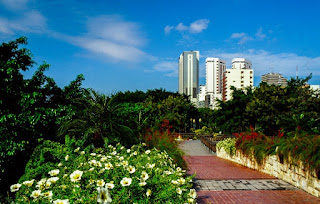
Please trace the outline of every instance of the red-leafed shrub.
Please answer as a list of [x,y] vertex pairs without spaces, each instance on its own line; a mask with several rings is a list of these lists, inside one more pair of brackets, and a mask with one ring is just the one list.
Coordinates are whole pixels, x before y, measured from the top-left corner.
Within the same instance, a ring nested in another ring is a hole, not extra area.
[[179,148],[178,142],[176,141],[177,135],[177,134],[169,130],[173,127],[169,125],[169,120],[163,120],[162,124],[160,125],[159,130],[153,129],[155,128],[147,129],[147,130],[143,136],[142,140],[145,142],[148,147],[158,149],[162,151],[166,151],[173,159],[179,166],[184,168],[186,167],[185,163],[183,159],[183,153]]

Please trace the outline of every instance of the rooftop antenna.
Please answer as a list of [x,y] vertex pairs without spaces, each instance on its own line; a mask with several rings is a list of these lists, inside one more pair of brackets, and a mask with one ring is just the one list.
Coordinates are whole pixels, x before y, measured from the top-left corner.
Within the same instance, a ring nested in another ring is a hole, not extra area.
[[296,67],[296,77],[298,80],[298,64]]

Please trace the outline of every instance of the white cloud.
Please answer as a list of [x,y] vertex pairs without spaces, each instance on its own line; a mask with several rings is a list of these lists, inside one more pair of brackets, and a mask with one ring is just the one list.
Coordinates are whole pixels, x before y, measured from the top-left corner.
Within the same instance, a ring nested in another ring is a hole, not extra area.
[[234,53],[226,52],[219,50],[214,50],[203,52],[205,57],[218,57],[224,59],[227,63],[227,67],[231,67],[231,62],[233,58],[240,57],[244,57],[248,59],[252,62],[252,66],[254,70],[254,74],[257,76],[271,72],[277,72],[282,74],[286,76],[295,76],[296,70],[296,66],[300,67],[299,68],[299,76],[305,76],[311,73],[314,75],[320,75],[320,57],[313,57],[315,58],[304,56],[300,56],[294,53],[281,53],[275,54],[268,52],[264,50],[255,50],[251,49],[241,55],[238,53]]
[[250,40],[253,40],[253,38],[249,36],[245,33],[241,32],[243,33],[233,33],[230,37],[230,39],[239,39],[239,43],[242,44]]
[[263,29],[260,27],[257,32],[256,35],[257,38],[262,40],[266,38],[267,37],[266,34],[263,33]]
[[188,30],[188,27],[184,25],[182,24],[184,23],[179,23],[175,28],[176,30],[182,32]]
[[0,33],[9,35],[13,35],[19,32],[38,33],[42,33],[46,31],[47,29],[46,23],[46,19],[42,14],[37,11],[30,11],[22,14],[20,18],[14,19],[10,19],[10,20],[6,18],[0,17]]
[[164,29],[166,35],[169,34],[172,29],[174,29],[174,26],[169,26],[167,25]]
[[178,75],[178,62],[172,61],[165,61],[161,62],[157,64],[153,67],[153,70],[161,72],[165,72],[166,74],[166,76],[173,77],[177,77]]
[[145,39],[140,31],[139,25],[137,23],[126,21],[119,16],[113,15],[101,16],[94,18],[90,19],[87,24],[88,34],[97,38],[103,39],[121,44],[127,45],[138,46],[145,44]]
[[90,51],[91,52],[102,55],[102,56],[107,57],[113,60],[118,61],[134,62],[139,61],[143,58],[147,57],[147,54],[140,50],[132,46],[126,45],[117,44],[117,43],[105,40],[83,37],[77,37],[73,38],[73,43],[78,46],[86,49]]
[[7,9],[12,10],[21,10],[26,8],[27,6],[27,4],[29,0],[0,0],[0,4],[1,2]]
[[136,62],[146,60],[155,60],[155,57],[149,55],[141,50],[139,47],[145,44],[146,40],[141,32],[137,23],[126,21],[120,16],[101,16],[89,19],[87,23],[87,33],[82,36],[71,36],[59,33],[51,34],[56,38],[64,40],[74,45],[82,48],[96,55],[106,59],[110,62]]
[[189,29],[191,33],[199,33],[206,29],[207,29],[208,25],[210,22],[209,20],[205,19],[201,19],[199,20],[198,20],[190,24],[190,28]]
[[247,33],[234,33],[229,37],[232,38],[241,38],[247,35],[245,34]]
[[207,19],[200,19],[193,22],[188,26],[187,26],[182,23],[180,23],[176,26],[171,26],[167,25],[164,30],[165,30],[165,34],[168,34],[173,28],[179,32],[183,32],[182,33],[187,31],[191,33],[199,33],[208,28],[208,24],[211,22]]

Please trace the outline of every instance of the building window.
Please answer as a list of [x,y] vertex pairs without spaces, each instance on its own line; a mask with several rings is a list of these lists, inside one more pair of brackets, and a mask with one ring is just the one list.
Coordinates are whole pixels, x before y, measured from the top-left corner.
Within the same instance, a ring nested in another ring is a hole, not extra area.
[[241,83],[244,83],[244,81],[241,81]]
[[241,74],[245,73],[243,72],[245,71],[241,71]]

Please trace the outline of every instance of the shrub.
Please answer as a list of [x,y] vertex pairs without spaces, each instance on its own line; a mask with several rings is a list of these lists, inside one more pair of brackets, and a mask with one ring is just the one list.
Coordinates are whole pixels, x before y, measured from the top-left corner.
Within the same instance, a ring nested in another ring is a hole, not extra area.
[[232,156],[233,155],[235,154],[236,149],[235,145],[236,143],[236,139],[234,138],[229,138],[222,140],[217,143],[216,148],[220,150],[221,148],[225,148],[224,149],[226,152],[227,153]]
[[179,145],[177,141],[176,142],[177,136],[175,133],[171,133],[170,128],[169,121],[165,120],[164,120],[160,127],[160,130],[150,129],[148,129],[142,139],[146,143],[148,147],[153,148],[155,148],[159,150],[167,152],[170,157],[172,157],[174,162],[179,166],[183,168],[187,168],[185,162],[183,158],[183,152],[179,147]]
[[[22,177],[18,184],[11,185],[11,192],[16,192],[15,203],[41,203],[63,201],[66,203],[96,203],[94,202],[113,203],[177,203],[194,202],[196,195],[195,189],[191,189],[192,183],[192,177],[185,177],[185,171],[175,165],[172,158],[166,153],[156,149],[147,149],[142,145],[135,145],[128,149],[119,144],[114,147],[110,145],[105,148],[94,149],[91,153],[87,150],[77,148],[71,151],[66,145],[61,145],[49,142],[52,146],[52,151],[57,151],[57,155],[52,152],[54,159],[59,159],[46,167],[47,169],[40,172],[36,175],[29,174]],[[65,153],[61,150],[68,150]]]

